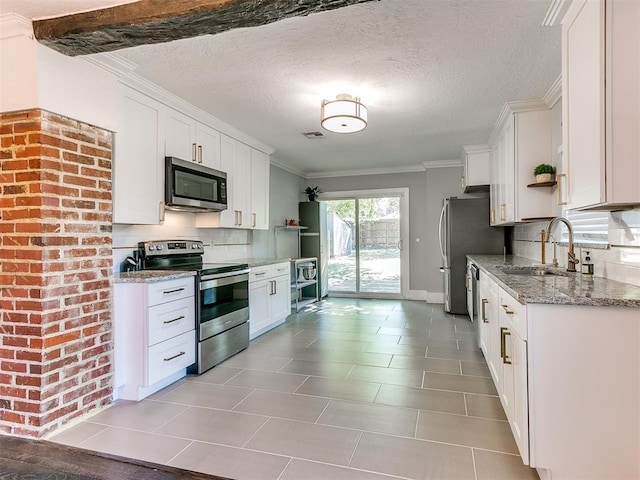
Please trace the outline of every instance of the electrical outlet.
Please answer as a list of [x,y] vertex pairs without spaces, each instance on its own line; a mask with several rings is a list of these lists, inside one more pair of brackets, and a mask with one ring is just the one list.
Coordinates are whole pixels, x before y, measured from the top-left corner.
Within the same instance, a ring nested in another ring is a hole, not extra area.
[[591,255],[591,251],[587,249],[584,249],[580,248],[580,255],[579,257],[582,264],[588,263],[592,263]]

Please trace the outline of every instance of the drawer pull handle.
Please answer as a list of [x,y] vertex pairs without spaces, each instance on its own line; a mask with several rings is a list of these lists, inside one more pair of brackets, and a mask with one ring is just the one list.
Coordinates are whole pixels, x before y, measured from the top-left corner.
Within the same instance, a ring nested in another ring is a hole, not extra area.
[[505,313],[509,315],[513,315],[515,312],[511,310],[509,310],[508,305],[503,304],[502,307],[505,311]]
[[486,315],[486,307],[488,303],[488,300],[486,299],[482,299],[482,308],[481,312],[482,319],[484,323],[489,323],[489,321]]
[[507,354],[506,353],[506,336],[511,334],[506,327],[502,327],[500,328],[501,340],[501,357],[503,361],[504,364],[512,364],[512,362],[507,358],[509,358]]
[[166,358],[162,359],[166,362],[173,360],[181,356],[186,354],[186,352],[182,351],[181,352],[173,356]]
[[259,272],[254,274],[256,275],[254,276],[261,276],[266,274],[268,272]]
[[169,324],[183,319],[186,317],[184,316],[179,316],[179,317],[170,320],[166,320],[162,323],[166,324]]
[[176,293],[182,291],[183,291],[186,289],[183,287],[180,288],[171,290],[163,291],[163,294],[169,294]]

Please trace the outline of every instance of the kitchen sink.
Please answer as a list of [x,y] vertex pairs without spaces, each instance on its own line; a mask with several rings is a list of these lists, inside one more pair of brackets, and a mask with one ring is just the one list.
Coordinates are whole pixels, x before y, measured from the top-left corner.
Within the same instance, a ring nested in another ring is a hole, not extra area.
[[538,267],[514,267],[512,268],[502,268],[503,273],[511,275],[539,276],[553,275],[557,275],[557,273],[553,271],[544,268]]

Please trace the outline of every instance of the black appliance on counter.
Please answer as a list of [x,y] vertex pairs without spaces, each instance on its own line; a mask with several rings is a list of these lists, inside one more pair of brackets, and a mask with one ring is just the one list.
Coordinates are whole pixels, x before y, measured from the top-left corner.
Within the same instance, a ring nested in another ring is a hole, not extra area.
[[192,240],[171,240],[169,241],[156,241],[140,242],[137,250],[142,270],[174,270],[195,272],[196,340],[196,363],[188,368],[188,373],[202,373],[247,347],[249,343],[249,314],[248,293],[249,269],[247,264],[229,263],[203,263],[204,250],[202,241]]

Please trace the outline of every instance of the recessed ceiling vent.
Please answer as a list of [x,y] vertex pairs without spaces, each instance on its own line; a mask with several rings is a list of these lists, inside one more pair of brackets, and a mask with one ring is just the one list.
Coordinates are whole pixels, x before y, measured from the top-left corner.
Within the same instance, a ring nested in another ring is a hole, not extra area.
[[311,131],[313,132],[306,132],[302,134],[308,139],[312,139],[310,140],[316,139],[320,139],[325,137],[325,135],[321,132],[315,131]]

